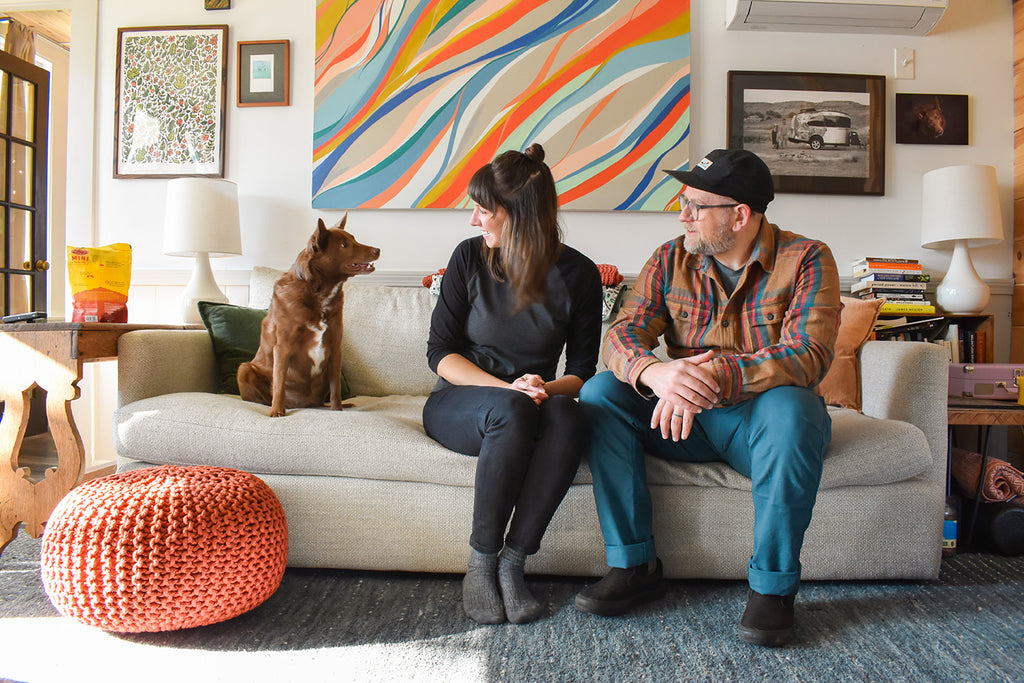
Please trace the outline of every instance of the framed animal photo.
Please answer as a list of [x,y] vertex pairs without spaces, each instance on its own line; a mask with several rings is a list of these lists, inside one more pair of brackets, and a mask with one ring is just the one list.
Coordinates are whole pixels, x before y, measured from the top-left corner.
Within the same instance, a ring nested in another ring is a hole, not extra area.
[[923,144],[968,145],[968,96],[961,94],[923,94],[897,93],[895,97],[895,142],[902,144]]
[[741,71],[728,71],[728,144],[730,148],[749,150],[761,157],[770,168],[776,192],[815,194],[884,195],[885,77],[878,75]]

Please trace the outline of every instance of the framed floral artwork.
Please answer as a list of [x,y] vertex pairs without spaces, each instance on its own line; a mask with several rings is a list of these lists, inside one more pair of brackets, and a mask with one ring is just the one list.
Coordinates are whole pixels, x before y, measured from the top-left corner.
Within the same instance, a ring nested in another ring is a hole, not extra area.
[[114,178],[201,176],[223,177],[227,48],[227,25],[222,25],[118,28],[115,119]]

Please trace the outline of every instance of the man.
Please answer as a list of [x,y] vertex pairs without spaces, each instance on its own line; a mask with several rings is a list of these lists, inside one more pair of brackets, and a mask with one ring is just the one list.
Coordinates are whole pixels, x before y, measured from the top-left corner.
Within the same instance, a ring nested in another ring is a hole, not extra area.
[[[800,579],[799,555],[821,477],[823,457],[831,436],[831,423],[823,401],[811,390],[824,376],[832,360],[841,307],[838,272],[828,246],[782,230],[765,219],[764,212],[775,194],[770,172],[763,160],[747,150],[714,150],[691,171],[666,171],[685,185],[680,195],[683,235],[661,246],[645,264],[631,293],[604,340],[603,357],[610,370],[590,379],[579,394],[593,431],[589,460],[610,573],[575,596],[578,609],[610,617],[663,595],[662,568],[652,537],[652,505],[645,479],[644,453],[663,459],[690,462],[723,461],[752,480],[754,512],[754,546],[748,569],[748,602],[739,624],[739,638],[748,643],[775,647],[788,641],[793,628],[793,603]],[[670,361],[662,362],[651,353],[663,337]]]

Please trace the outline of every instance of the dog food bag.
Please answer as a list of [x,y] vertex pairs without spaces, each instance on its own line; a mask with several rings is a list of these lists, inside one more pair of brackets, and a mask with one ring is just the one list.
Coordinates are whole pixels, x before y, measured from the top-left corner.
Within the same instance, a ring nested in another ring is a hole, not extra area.
[[73,300],[73,322],[106,322],[127,323],[127,303],[131,272],[131,246],[125,242],[98,247],[67,247],[67,259],[69,279]]

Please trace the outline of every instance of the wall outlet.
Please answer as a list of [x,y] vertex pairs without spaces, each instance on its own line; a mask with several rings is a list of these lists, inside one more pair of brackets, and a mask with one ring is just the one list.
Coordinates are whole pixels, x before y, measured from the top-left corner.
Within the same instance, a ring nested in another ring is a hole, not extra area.
[[915,79],[915,74],[916,58],[914,49],[906,48],[896,48],[894,52],[894,77],[897,79]]

